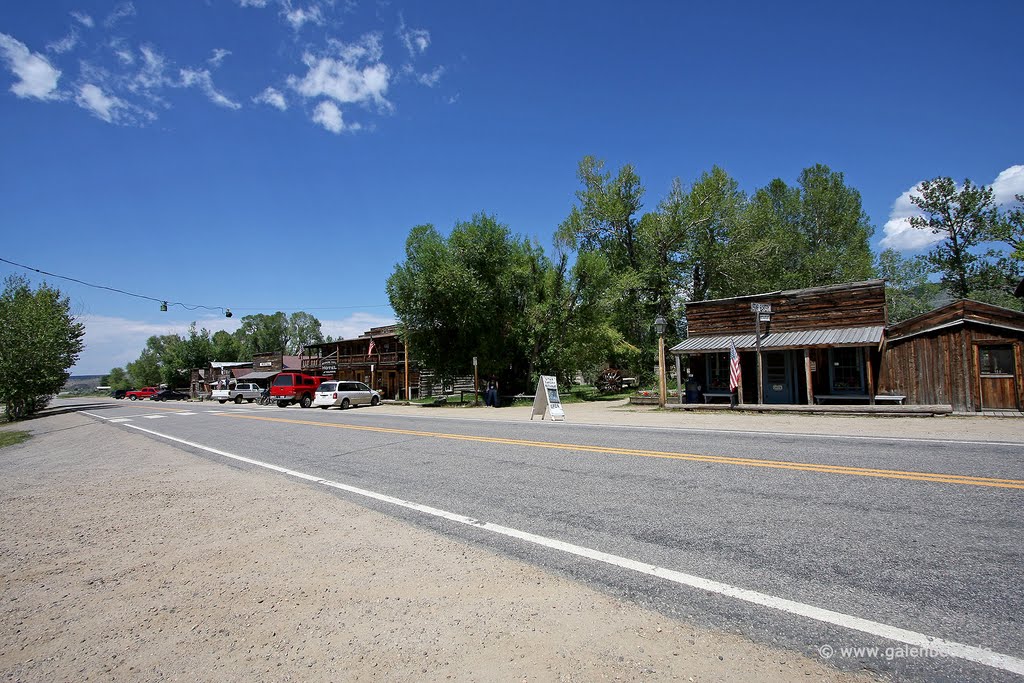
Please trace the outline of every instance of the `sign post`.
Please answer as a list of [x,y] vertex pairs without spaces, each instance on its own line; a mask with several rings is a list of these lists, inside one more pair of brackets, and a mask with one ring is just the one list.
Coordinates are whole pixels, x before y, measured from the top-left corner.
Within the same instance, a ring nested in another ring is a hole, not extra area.
[[757,390],[758,388],[757,401],[758,405],[763,404],[763,382],[762,363],[760,326],[761,322],[770,322],[772,310],[771,304],[751,303],[750,306],[755,318],[755,341],[757,368]]
[[539,414],[543,421],[546,411],[552,421],[564,421],[565,417],[561,405],[556,378],[551,376],[541,376],[539,379],[531,419]]
[[473,356],[472,360],[474,369],[474,406],[478,406],[479,402],[478,398],[479,396],[478,362],[478,357]]

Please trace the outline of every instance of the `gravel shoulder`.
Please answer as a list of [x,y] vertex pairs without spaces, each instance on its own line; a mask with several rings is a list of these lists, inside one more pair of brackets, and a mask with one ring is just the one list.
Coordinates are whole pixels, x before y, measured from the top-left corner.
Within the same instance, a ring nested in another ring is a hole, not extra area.
[[0,679],[15,681],[70,680],[202,680],[591,681],[600,679],[722,681],[871,681],[867,676],[834,671],[804,656],[754,643],[736,635],[702,630],[613,598],[522,563],[412,527],[319,490],[266,473],[239,470],[74,413],[39,418],[19,426],[35,433],[27,443],[0,449]]

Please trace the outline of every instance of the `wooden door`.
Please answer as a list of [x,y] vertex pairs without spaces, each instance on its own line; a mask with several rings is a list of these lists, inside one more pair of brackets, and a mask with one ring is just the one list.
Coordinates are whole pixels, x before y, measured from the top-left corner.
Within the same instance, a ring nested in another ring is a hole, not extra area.
[[1016,370],[1013,345],[978,345],[979,384],[982,410],[1019,409],[1017,401]]

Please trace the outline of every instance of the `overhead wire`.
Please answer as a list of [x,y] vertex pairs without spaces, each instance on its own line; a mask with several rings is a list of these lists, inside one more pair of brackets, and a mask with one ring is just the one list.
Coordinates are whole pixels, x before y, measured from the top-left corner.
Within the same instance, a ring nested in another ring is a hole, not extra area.
[[[0,257],[0,261],[17,267],[51,277],[73,282],[89,287],[113,292],[161,304],[163,311],[163,306],[178,306],[191,311],[202,309],[225,313],[231,309],[227,307],[183,303],[149,296],[127,291],[119,288],[95,284],[76,278],[50,272]],[[343,310],[348,309],[387,307],[387,304],[375,304],[373,305],[361,305],[330,307],[295,308],[276,309],[282,311]],[[258,311],[267,310],[269,308],[245,307],[233,309],[237,311]]]

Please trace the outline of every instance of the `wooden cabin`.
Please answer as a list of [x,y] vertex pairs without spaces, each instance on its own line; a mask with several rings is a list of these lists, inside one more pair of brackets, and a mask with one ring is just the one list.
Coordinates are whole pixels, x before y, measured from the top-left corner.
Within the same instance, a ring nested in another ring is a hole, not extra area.
[[[405,398],[406,380],[406,348],[394,325],[370,329],[358,337],[307,346],[301,358],[301,366],[304,372],[344,380],[360,381],[381,392],[382,396],[387,399]],[[416,396],[419,383],[419,371],[413,362],[408,365],[410,393]]]
[[970,300],[960,300],[892,326],[887,331],[880,376],[880,389],[906,395],[908,404],[951,404],[955,411],[971,412],[995,410],[1024,410],[1024,313]]
[[[884,280],[867,281],[688,303],[686,310],[688,337],[671,349],[680,371],[685,364],[701,390],[698,400],[705,402],[729,400],[729,345],[734,343],[740,355],[742,386],[740,403],[755,404],[874,403],[891,397],[878,397],[875,390],[880,357],[880,344],[887,321]],[[761,351],[760,378],[757,357],[758,337]]]

